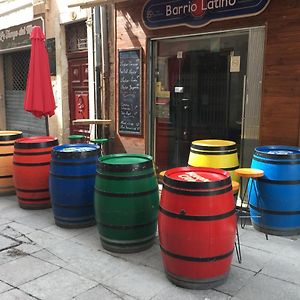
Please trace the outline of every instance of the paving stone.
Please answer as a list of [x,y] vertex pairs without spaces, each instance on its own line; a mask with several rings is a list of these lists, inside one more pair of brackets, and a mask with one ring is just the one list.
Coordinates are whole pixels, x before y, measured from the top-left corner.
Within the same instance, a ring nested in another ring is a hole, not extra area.
[[74,229],[64,228],[60,227],[56,225],[51,225],[51,226],[44,228],[43,227],[43,231],[50,233],[56,236],[60,237],[64,239],[70,239],[74,237],[82,235],[83,236],[89,234],[89,229],[87,228]]
[[130,263],[112,256],[109,254],[101,251],[97,251],[89,248],[70,240],[64,240],[48,248],[50,252],[59,258],[69,263],[65,268],[78,274],[96,281],[101,282],[118,274],[125,271],[130,267]]
[[[0,225],[3,226],[1,225],[6,225],[12,222],[12,221],[6,218],[2,218],[1,216],[0,221]],[[1,207],[0,210],[1,212]]]
[[[288,257],[285,256],[284,251],[280,254],[276,255],[267,265],[263,267],[261,273],[275,278],[280,279],[291,282],[292,283],[299,284],[300,286],[300,248],[297,255],[292,258]],[[299,295],[299,300],[300,298],[300,293]]]
[[5,216],[5,218],[12,221],[16,221],[19,219],[30,216],[32,213],[31,211],[22,209],[15,203],[3,208],[1,208],[1,212],[2,216]]
[[170,299],[175,300],[197,300],[201,299],[206,300],[225,300],[230,299],[230,296],[224,294],[220,292],[211,290],[193,290],[181,288],[174,285],[170,287],[161,291],[150,300],[166,300]]
[[99,250],[103,250],[100,240],[100,237],[95,225],[86,233],[80,234],[71,239],[73,241],[79,244],[83,245],[88,248],[98,251]]
[[215,288],[215,290],[234,296],[244,285],[246,285],[250,278],[251,279],[255,274],[255,273],[251,271],[237,267],[236,267],[232,265],[227,279],[225,283]]
[[8,207],[16,207],[16,205],[17,201],[15,196],[1,196],[0,206],[0,210],[1,210]]
[[251,271],[258,272],[268,262],[273,258],[275,254],[272,253],[265,250],[255,249],[251,247],[241,245],[241,249],[242,259],[241,265],[238,261],[237,257],[236,252],[234,254],[232,264],[235,266],[246,269]]
[[[300,256],[300,251],[299,253],[300,245],[300,240],[299,238],[300,236],[295,236],[291,238],[294,240],[292,240],[289,239],[289,240],[286,245],[287,246],[282,247],[282,249],[280,252],[276,253],[276,255],[285,257],[292,258],[299,260]],[[295,240],[293,239],[297,239]]]
[[128,270],[115,276],[104,282],[104,283],[112,288],[141,300],[146,299],[150,299],[159,294],[163,290],[172,286],[172,284],[167,279],[164,274],[153,269],[148,267],[131,265]]
[[0,231],[1,233],[11,237],[16,238],[23,236],[32,232],[36,230],[23,224],[15,223],[17,222],[10,222],[9,224],[3,225],[0,227]]
[[[1,269],[3,264],[5,264],[9,262],[18,258],[20,258],[13,255],[11,255],[11,251],[9,248],[8,250],[2,251],[0,253],[0,271]],[[13,247],[12,249],[14,249]]]
[[1,297],[1,293],[2,293],[11,289],[13,288],[9,285],[1,281],[0,282],[0,299]]
[[239,232],[242,233],[240,240],[242,245],[243,245],[254,248],[255,249],[264,250],[270,253],[277,254],[275,253],[282,252],[283,248],[288,246],[288,244],[295,242],[292,240],[277,236],[272,235],[268,235],[268,240],[266,240],[265,235],[262,233],[256,230],[251,226],[246,226],[245,229],[240,230]]
[[127,261],[132,262],[137,265],[142,265],[149,266],[148,257],[152,257],[154,255],[158,257],[160,256],[160,249],[159,245],[155,244],[153,246],[143,251],[142,251],[135,253],[123,254],[125,253],[113,253],[103,249],[104,252],[106,252],[115,257],[121,258]]
[[44,212],[35,212],[19,218],[17,219],[18,223],[20,223],[33,228],[38,229],[42,229],[51,225],[54,224],[54,220],[50,214],[46,211]]
[[137,299],[114,290],[109,287],[100,285],[97,286],[75,297],[76,300],[97,300],[101,299],[112,300],[133,300]]
[[155,253],[152,255],[147,257],[143,263],[142,264],[146,266],[148,266],[158,271],[163,272],[164,272],[164,268],[162,258],[160,253]]
[[32,280],[42,275],[52,272],[58,268],[58,267],[30,256],[25,256],[27,257],[22,257],[1,265],[0,272],[0,280],[12,285],[17,286],[24,283]]
[[39,246],[44,247],[42,248],[50,247],[64,240],[63,238],[56,236],[50,233],[46,232],[42,230],[35,230],[35,231],[31,233],[26,235],[27,239],[28,238],[34,243]]
[[41,250],[36,252],[31,255],[42,260],[58,266],[63,267],[67,266],[69,263],[68,261],[64,261],[64,260],[58,257],[52,253],[47,249],[43,249]]
[[269,277],[262,274],[258,274],[249,281],[246,286],[243,287],[232,300],[242,299],[245,300],[261,299],[266,300],[279,300],[286,299],[293,300],[300,299],[300,286],[284,281]]
[[7,291],[0,295],[0,298],[4,300],[36,300],[36,298],[32,297],[24,292],[18,289],[14,289]]
[[61,269],[40,277],[33,281],[24,284],[19,287],[22,290],[40,299],[67,300],[71,299],[76,296],[88,290],[97,285],[97,283],[75,274],[66,270]]
[[18,246],[14,247],[16,249],[25,253],[29,255],[41,250],[41,247],[37,245],[33,244],[23,243]]
[[12,248],[11,247],[19,245],[20,243],[8,237],[4,236],[0,233],[0,251],[4,250],[8,248]]
[[100,283],[102,283],[106,280],[115,276],[120,273],[124,272],[130,268],[131,264],[120,259],[118,259],[107,254],[102,252],[97,252],[93,253],[91,252],[87,255],[83,255],[75,259],[71,259],[70,264],[66,266],[66,269],[73,271],[87,278],[95,280]]

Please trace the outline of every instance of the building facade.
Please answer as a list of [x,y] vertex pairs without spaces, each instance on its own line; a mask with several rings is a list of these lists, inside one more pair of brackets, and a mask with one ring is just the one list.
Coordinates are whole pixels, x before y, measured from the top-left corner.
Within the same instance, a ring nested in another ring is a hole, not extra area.
[[251,1],[183,1],[135,0],[116,3],[115,33],[116,37],[115,52],[115,120],[116,128],[115,151],[138,152],[146,152],[152,154],[159,170],[180,165],[186,165],[192,141],[204,139],[234,140],[238,144],[240,163],[249,167],[254,148],[258,145],[300,145],[300,88],[299,81],[300,59],[300,2],[291,0]]
[[54,115],[49,120],[50,134],[58,137],[61,143],[68,142],[69,133],[79,133],[88,134],[90,127],[73,127],[72,120],[80,118],[94,118],[97,112],[96,99],[99,86],[96,86],[95,79],[97,66],[95,61],[94,50],[96,46],[95,35],[95,21],[100,22],[95,16],[92,9],[83,9],[79,7],[69,8],[66,1],[36,0],[24,1],[0,1],[0,75],[1,79],[0,90],[0,130],[21,130],[25,136],[40,135],[46,134],[45,120],[36,118],[31,113],[25,112],[23,106],[30,56],[30,34],[33,26],[38,25],[43,29],[46,39],[45,44],[48,51],[52,85],[57,108]]
[[[222,139],[235,141],[238,147],[241,166],[249,166],[254,148],[258,145],[300,145],[300,88],[299,81],[300,59],[300,2],[295,0],[252,0],[247,2],[238,0],[218,1],[194,1],[182,0],[170,3],[162,0],[108,0],[27,1],[20,6],[19,1],[5,1],[19,6],[5,8],[0,16],[0,84],[0,129],[18,129],[33,134],[43,134],[42,120],[33,120],[31,115],[24,116],[16,108],[21,103],[24,91],[26,68],[29,57],[30,44],[13,45],[14,28],[20,32],[37,22],[43,23],[52,63],[52,84],[57,105],[56,114],[50,120],[50,133],[59,137],[60,142],[67,142],[69,133],[87,133],[90,128],[72,126],[72,120],[84,118],[111,119],[112,123],[105,134],[111,138],[110,153],[147,153],[153,155],[158,171],[180,165],[186,165],[192,141],[204,139]],[[6,40],[6,46],[2,42],[4,35]],[[37,128],[34,132],[26,127]],[[17,120],[26,120],[25,125]]]

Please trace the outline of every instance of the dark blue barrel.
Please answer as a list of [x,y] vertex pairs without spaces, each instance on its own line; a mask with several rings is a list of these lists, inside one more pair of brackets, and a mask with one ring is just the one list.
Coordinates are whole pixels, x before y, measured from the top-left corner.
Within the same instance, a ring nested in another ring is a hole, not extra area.
[[56,225],[68,228],[77,228],[90,226],[95,224],[94,209],[93,201],[97,159],[99,154],[100,149],[98,145],[90,144],[64,144],[53,148],[51,156],[50,175],[50,180],[49,184],[52,202],[53,213]]
[[300,148],[287,146],[264,146],[255,148],[251,166],[253,168],[264,170],[264,176],[253,181],[254,185],[250,191],[251,184],[249,186],[249,196],[250,214],[252,223],[257,230],[270,234],[279,235],[294,235],[300,233]]

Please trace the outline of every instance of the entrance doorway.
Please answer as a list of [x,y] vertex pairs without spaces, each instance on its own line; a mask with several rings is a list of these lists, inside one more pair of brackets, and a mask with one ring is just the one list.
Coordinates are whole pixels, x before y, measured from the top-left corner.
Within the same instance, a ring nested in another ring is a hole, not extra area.
[[[247,95],[247,78],[249,71],[249,58],[253,59],[250,54],[254,51],[250,43],[254,35],[248,30],[240,31],[157,40],[152,42],[153,60],[152,71],[152,83],[153,91],[152,95],[153,127],[153,137],[152,149],[158,171],[164,170],[174,167],[187,165],[191,143],[196,140],[209,139],[215,139],[230,140],[236,142],[240,159],[240,165],[251,160],[251,151],[247,150],[246,158],[244,154],[246,146],[250,143],[245,142],[245,111],[249,106]],[[251,105],[254,109],[258,118],[247,123],[259,127],[260,96],[258,92],[256,99]],[[258,144],[258,130],[250,138],[256,141],[250,145]],[[255,71],[262,74],[262,68]]]
[[68,64],[68,86],[70,117],[70,134],[77,134],[84,135],[87,140],[89,137],[89,126],[74,126],[73,121],[77,119],[85,119],[89,118],[89,102],[88,79],[88,60],[86,22],[80,22],[72,24],[66,26],[66,40]]

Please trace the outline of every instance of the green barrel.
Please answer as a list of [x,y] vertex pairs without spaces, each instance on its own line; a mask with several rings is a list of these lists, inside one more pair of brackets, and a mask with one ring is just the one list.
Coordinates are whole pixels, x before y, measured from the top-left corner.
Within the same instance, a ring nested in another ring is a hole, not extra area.
[[157,220],[159,200],[158,185],[154,170],[152,157],[147,155],[137,154],[114,154],[100,157],[98,162],[95,186],[95,213],[97,225],[102,245],[105,249],[113,252],[130,253],[145,250],[153,245],[157,228]]

